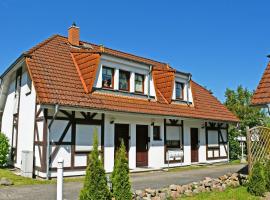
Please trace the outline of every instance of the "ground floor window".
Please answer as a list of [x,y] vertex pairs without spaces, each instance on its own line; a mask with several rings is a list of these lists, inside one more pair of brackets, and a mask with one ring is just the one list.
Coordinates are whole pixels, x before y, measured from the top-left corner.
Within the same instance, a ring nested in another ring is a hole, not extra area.
[[226,125],[211,123],[210,125],[206,123],[206,154],[207,160],[222,159],[224,159],[228,157],[228,153],[227,150],[228,146],[227,141],[228,130]]
[[182,162],[183,160],[183,137],[184,139],[183,130],[183,121],[173,120],[165,120],[165,128],[164,133],[165,133],[164,137],[165,141],[164,140],[165,146],[165,162],[169,162],[167,161],[174,162]]

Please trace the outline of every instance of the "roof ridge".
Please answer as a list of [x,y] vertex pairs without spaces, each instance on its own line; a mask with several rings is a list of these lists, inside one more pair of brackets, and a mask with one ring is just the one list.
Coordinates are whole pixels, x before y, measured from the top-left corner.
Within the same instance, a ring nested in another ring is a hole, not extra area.
[[[145,58],[147,57],[140,56],[130,53],[129,53],[122,51],[118,50],[108,47],[104,46],[104,48],[110,50],[118,52],[129,55],[140,58],[148,60],[152,62],[155,62],[161,64],[167,65],[167,63],[160,61],[155,60],[150,58]],[[99,47],[100,45],[93,43],[82,40],[79,41],[85,43]],[[62,35],[57,35],[63,38],[67,39],[67,37]]]

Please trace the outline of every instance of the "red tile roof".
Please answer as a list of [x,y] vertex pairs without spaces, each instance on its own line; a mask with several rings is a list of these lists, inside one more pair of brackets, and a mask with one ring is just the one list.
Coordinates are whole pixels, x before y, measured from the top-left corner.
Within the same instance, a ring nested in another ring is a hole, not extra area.
[[157,100],[160,103],[171,103],[172,99],[172,96],[174,85],[175,74],[176,70],[174,70],[168,67],[167,68],[161,67],[154,67],[152,71],[152,75],[153,77]]
[[88,93],[92,92],[93,87],[99,63],[100,58],[100,54],[95,53],[91,53],[85,52],[87,53],[71,53],[71,56],[74,62],[74,64],[76,67],[78,73],[82,82],[85,92]]
[[[41,104],[59,104],[65,106],[70,106],[109,111],[117,111],[135,113],[181,117],[215,120],[233,122],[239,121],[230,111],[205,89],[193,81],[191,81],[191,87],[193,96],[194,104],[190,106],[173,102],[170,103],[172,92],[172,83],[174,79],[174,70],[170,69],[166,64],[148,59],[91,44],[93,50],[75,50],[69,45],[66,37],[55,35],[47,40],[28,51],[29,57],[26,58],[28,69],[37,93],[37,101]],[[97,53],[104,53],[128,59],[153,65],[153,74],[158,101],[142,98],[105,93],[97,90],[89,93],[93,84],[93,75],[95,72],[98,58]],[[164,69],[166,75],[162,75],[161,69]],[[84,63],[88,63],[86,66]]]
[[255,92],[252,99],[252,104],[255,105],[266,105],[270,103],[270,62],[269,62],[266,69],[265,70],[263,75]]

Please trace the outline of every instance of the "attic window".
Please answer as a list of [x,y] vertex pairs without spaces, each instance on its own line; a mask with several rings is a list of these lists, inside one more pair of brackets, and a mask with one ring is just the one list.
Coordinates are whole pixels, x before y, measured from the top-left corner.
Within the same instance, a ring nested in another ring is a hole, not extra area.
[[122,90],[129,91],[129,85],[130,73],[125,71],[120,70],[119,73],[119,90]]
[[144,91],[144,75],[139,74],[135,74],[135,92],[138,93],[143,93]]
[[183,88],[183,83],[176,82],[176,99],[183,100],[183,90],[184,86]]
[[113,76],[114,70],[111,68],[107,67],[103,67],[102,72],[102,87],[107,88],[113,88]]

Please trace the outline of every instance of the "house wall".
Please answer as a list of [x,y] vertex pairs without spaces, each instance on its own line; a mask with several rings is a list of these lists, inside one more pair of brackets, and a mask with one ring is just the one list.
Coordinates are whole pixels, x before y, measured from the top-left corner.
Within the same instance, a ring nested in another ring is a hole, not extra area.
[[[76,140],[80,141],[84,141],[84,138],[90,141],[94,131],[95,126],[98,131],[99,143],[99,150],[104,150],[104,167],[107,172],[112,172],[114,164],[115,149],[114,145],[115,137],[115,124],[129,124],[129,166],[130,169],[136,169],[136,125],[148,125],[149,146],[148,151],[148,167],[154,169],[165,168],[169,165],[165,162],[164,133],[164,119],[160,118],[155,118],[146,116],[142,117],[138,115],[126,114],[105,114],[104,123],[104,148],[102,148],[101,139],[101,126],[97,125],[76,124]],[[209,163],[227,161],[228,159],[226,158],[207,159],[206,153],[207,151],[205,122],[204,120],[186,119],[179,119],[179,121],[183,121],[183,140],[184,160],[181,162],[173,162],[169,164],[172,167],[191,165],[191,149],[190,128],[198,128],[199,149],[198,150],[198,163]],[[87,161],[87,156],[91,149],[80,149],[83,151],[75,153],[73,157],[72,150],[72,125],[67,130],[66,135],[63,139],[64,144],[59,145],[59,150],[55,157],[52,160],[51,166],[53,169],[50,174],[50,176],[56,176],[55,170],[58,158],[63,157],[65,170],[64,171],[65,176],[82,175],[85,173],[85,168]],[[51,142],[57,142],[68,124],[68,120],[61,119],[54,121],[49,133]],[[153,122],[155,126],[160,126],[161,134],[160,140],[156,141],[153,138]],[[167,128],[167,137],[172,139],[176,137],[175,133],[176,127],[172,128]],[[47,177],[45,171],[39,170],[37,167],[36,171],[36,175],[43,177]],[[76,118],[84,118],[79,112],[75,112]],[[56,149],[56,145],[51,145],[50,154]],[[97,114],[94,119],[102,119],[101,114]],[[53,110],[49,110],[48,115],[53,116]],[[60,113],[57,117],[64,117],[66,116]],[[72,169],[72,157],[74,158],[74,165]],[[40,162],[35,162],[38,167]],[[37,155],[38,150],[37,147],[35,155]],[[41,131],[42,126],[38,127]],[[36,160],[38,160],[38,156],[36,156]],[[48,119],[48,124],[51,122]]]
[[[15,167],[21,168],[21,157],[22,151],[33,151],[33,144],[34,122],[35,103],[36,97],[36,93],[31,81],[30,81],[29,75],[24,64],[22,64],[21,88],[20,91],[20,102],[18,102],[18,98],[15,100],[15,96],[16,71],[11,71],[5,79],[3,79],[3,84],[7,84],[8,90],[4,104],[3,114],[2,119],[1,130],[9,139],[10,143],[14,148],[15,144],[17,143],[17,154],[15,164],[14,162]],[[13,124],[13,114],[17,113],[16,108],[18,108],[18,129],[16,130],[14,128],[13,144],[11,144],[12,140]],[[18,132],[18,137],[16,142],[16,131]]]
[[[21,90],[19,112],[18,136],[17,157],[17,163],[14,165],[19,168],[21,167],[21,157],[22,151],[33,151],[34,131],[35,109],[36,97],[36,93],[34,87],[32,86],[32,82],[29,82],[29,75],[27,71],[23,71],[22,75],[21,86]],[[30,88],[32,88],[31,92],[30,93]]]

